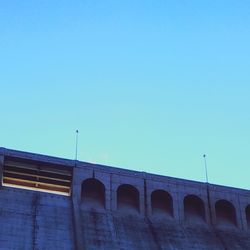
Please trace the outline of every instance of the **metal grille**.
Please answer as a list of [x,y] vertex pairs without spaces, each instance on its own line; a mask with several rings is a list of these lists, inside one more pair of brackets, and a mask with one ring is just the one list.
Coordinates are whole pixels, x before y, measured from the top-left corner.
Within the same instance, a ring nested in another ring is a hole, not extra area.
[[53,164],[45,164],[40,162],[24,161],[20,161],[20,159],[14,159],[8,158],[4,160],[3,183],[4,186],[10,186],[41,191],[63,194],[64,195],[70,195],[71,189],[72,173],[72,169],[68,167]]

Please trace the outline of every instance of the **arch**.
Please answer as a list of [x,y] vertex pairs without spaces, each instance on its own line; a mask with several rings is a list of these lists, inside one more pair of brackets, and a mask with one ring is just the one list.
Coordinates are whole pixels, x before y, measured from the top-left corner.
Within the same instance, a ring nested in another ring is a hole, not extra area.
[[82,203],[87,206],[105,208],[105,187],[103,183],[98,180],[93,178],[90,178],[83,181],[82,186],[81,193]]
[[250,204],[248,205],[247,205],[245,210],[247,223],[248,229],[250,229]]
[[127,184],[123,184],[119,186],[117,190],[117,208],[118,210],[129,211],[134,211],[139,212],[139,192],[134,186]]
[[173,217],[173,200],[171,195],[167,192],[163,190],[156,190],[151,193],[151,202],[152,214],[156,214],[161,215],[159,214],[166,215]]
[[206,221],[205,216],[205,208],[204,203],[202,199],[195,195],[187,195],[184,199],[184,216],[186,221],[199,222],[203,221],[204,222]]
[[232,225],[237,226],[236,217],[236,211],[234,205],[230,202],[226,200],[218,200],[215,205],[216,217],[217,224],[222,225]]

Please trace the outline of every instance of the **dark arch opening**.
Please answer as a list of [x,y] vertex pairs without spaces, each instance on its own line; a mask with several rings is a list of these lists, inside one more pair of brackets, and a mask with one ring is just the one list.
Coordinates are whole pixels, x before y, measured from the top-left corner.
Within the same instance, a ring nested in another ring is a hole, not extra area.
[[232,203],[226,200],[220,200],[215,203],[216,216],[217,224],[224,225],[232,225],[237,226],[236,219],[236,212],[234,207]]
[[138,191],[134,186],[126,184],[122,184],[124,185],[119,186],[117,190],[117,207],[119,210],[128,211],[135,211],[139,212],[139,193]]
[[81,196],[83,204],[87,206],[94,207],[100,207],[105,208],[105,187],[103,184],[103,183],[96,179],[92,178],[85,180],[82,184]]
[[162,215],[167,215],[173,217],[173,200],[170,194],[167,192],[163,190],[156,190],[152,192],[151,197],[151,202],[152,212],[153,214]]
[[246,214],[246,217],[248,229],[250,229],[250,205],[248,205],[245,210]]
[[184,199],[184,213],[185,219],[186,221],[197,222],[205,222],[205,208],[204,203],[202,199],[195,195],[187,195]]

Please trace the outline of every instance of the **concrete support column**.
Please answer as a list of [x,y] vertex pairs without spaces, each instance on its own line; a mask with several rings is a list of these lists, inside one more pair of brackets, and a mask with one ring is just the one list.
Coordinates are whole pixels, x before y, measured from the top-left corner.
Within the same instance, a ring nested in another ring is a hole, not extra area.
[[150,183],[147,182],[149,181],[145,179],[144,184],[145,197],[144,200],[146,206],[145,207],[145,215],[153,216],[152,215],[152,203],[151,198],[152,188],[150,188]]
[[80,206],[81,188],[81,186],[77,177],[78,176],[77,174],[78,170],[76,165],[73,170],[72,190],[71,198],[72,204],[72,215],[74,234],[75,248],[76,250],[80,250],[84,249],[83,234],[82,236],[81,223],[82,223]]
[[205,219],[206,223],[211,225],[211,220],[210,211],[210,207],[209,209],[210,204],[207,202],[204,203],[205,213]]
[[179,222],[182,223],[183,223],[185,218],[184,215],[184,206],[183,202],[184,196],[182,193],[178,193],[178,201],[177,199],[178,207],[178,214]]
[[243,230],[247,231],[248,229],[247,220],[246,211],[242,205],[240,212],[241,214],[242,228]]
[[243,212],[241,208],[242,208],[240,201],[239,195],[237,198],[238,203],[237,201],[236,204],[235,208],[236,212],[236,216],[237,224],[239,229],[244,230],[245,228],[245,223],[244,223],[246,220],[245,212]]
[[110,187],[111,191],[110,189],[111,196],[111,200],[110,205],[111,211],[117,211],[117,186],[115,182],[116,180],[114,179],[116,179],[112,174],[111,176],[111,189]]
[[172,195],[173,203],[173,216],[176,220],[180,221],[180,218],[181,216],[179,212],[180,211],[179,208],[179,202],[178,195],[177,193],[173,193]]
[[143,188],[139,194],[139,198],[140,208],[140,214],[145,216],[145,207],[144,194],[144,190]]
[[103,183],[105,187],[105,209],[109,211],[111,210],[111,179],[111,175],[100,171],[94,171],[95,178]]
[[243,231],[244,229],[245,231],[249,230],[248,225],[246,210],[246,209],[248,205],[247,200],[243,199],[246,198],[244,196],[242,200],[241,196],[240,198],[239,196],[240,212],[242,224]]
[[216,211],[215,206],[216,200],[211,197],[210,204],[211,202],[211,223],[213,226],[217,225]]
[[4,161],[4,155],[0,155],[0,187],[2,187],[2,185],[3,179],[2,181],[3,177],[3,173]]
[[207,224],[213,225],[213,214],[214,212],[212,206],[213,208],[213,206],[211,198],[210,184],[207,183],[206,190],[206,199],[207,197],[205,204],[205,216]]

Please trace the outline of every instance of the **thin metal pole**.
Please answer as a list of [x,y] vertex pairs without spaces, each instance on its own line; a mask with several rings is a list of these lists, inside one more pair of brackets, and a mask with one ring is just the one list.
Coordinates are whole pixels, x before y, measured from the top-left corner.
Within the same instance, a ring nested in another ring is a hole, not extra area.
[[208,183],[208,173],[207,168],[206,155],[205,154],[203,155],[204,161],[205,170],[206,176],[206,183]]
[[75,161],[77,161],[78,153],[78,138],[79,130],[76,130],[76,138],[75,151]]

